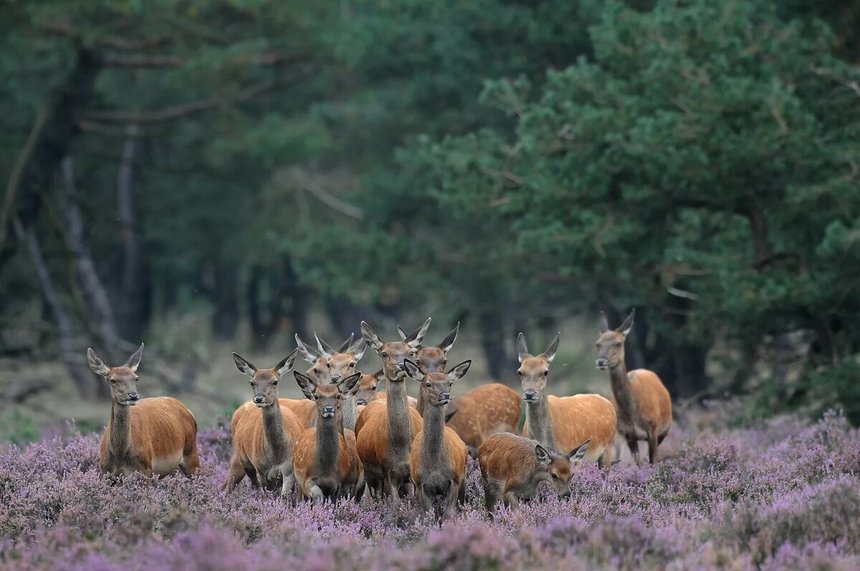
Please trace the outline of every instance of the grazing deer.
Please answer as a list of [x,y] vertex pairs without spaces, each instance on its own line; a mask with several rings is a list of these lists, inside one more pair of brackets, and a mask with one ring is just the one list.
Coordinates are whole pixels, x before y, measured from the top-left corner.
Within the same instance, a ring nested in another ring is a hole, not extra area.
[[404,364],[409,377],[418,382],[426,404],[423,429],[414,436],[409,458],[409,466],[419,505],[426,511],[433,511],[438,521],[451,516],[458,502],[464,503],[465,488],[464,483],[467,448],[456,432],[444,425],[445,408],[451,399],[450,390],[454,382],[464,376],[472,362],[468,360],[456,366],[449,373],[439,372],[424,373],[412,361],[406,360]]
[[170,397],[140,398],[137,387],[138,379],[136,372],[140,363],[144,347],[143,343],[124,365],[116,367],[108,367],[90,347],[87,351],[87,358],[90,368],[109,382],[112,400],[110,420],[102,437],[99,455],[99,466],[102,471],[114,475],[137,471],[143,472],[147,476],[154,474],[164,476],[178,469],[189,477],[198,471],[199,463],[196,439],[197,425],[195,418],[188,408],[178,400]]
[[412,487],[410,476],[409,457],[414,436],[422,429],[423,421],[417,410],[408,405],[405,381],[406,377],[405,360],[415,356],[417,347],[425,335],[431,321],[429,317],[422,327],[404,341],[383,342],[367,322],[361,322],[362,335],[367,345],[377,352],[383,363],[383,373],[388,381],[388,388],[385,400],[374,400],[363,409],[357,422],[357,446],[359,455],[364,465],[366,481],[371,493],[379,497],[385,493],[395,500],[401,493],[408,494]]
[[497,503],[501,497],[506,507],[517,507],[520,500],[529,500],[536,497],[540,485],[545,482],[551,485],[560,497],[567,498],[570,494],[570,486],[573,474],[572,466],[583,458],[590,444],[588,440],[569,453],[559,454],[545,447],[536,441],[509,433],[500,433],[490,436],[479,448],[479,462],[485,494],[486,510],[494,517]]
[[250,385],[254,394],[252,402],[260,411],[260,415],[242,405],[234,413],[231,423],[233,434],[233,450],[228,476],[223,488],[230,493],[246,474],[255,487],[260,485],[271,490],[280,485],[282,496],[287,497],[294,481],[293,464],[293,446],[303,429],[294,413],[278,401],[278,384],[281,377],[293,367],[296,354],[296,349],[272,369],[258,369],[251,363],[236,353],[232,355],[238,370],[251,378]]
[[[359,499],[363,491],[362,466],[354,447],[355,439],[353,431],[343,429],[343,402],[347,399],[351,400],[357,390],[361,373],[356,373],[329,383],[322,383],[294,370],[295,380],[307,398],[314,403],[317,414],[316,428],[306,429],[297,440],[295,445],[294,462],[297,487],[305,498],[319,500],[351,495]],[[351,451],[347,441],[349,437],[354,444]]]
[[[313,366],[306,371],[305,375],[315,380],[317,384],[336,383],[342,379],[356,372],[356,366],[365,353],[366,345],[363,339],[353,342],[353,334],[336,351],[318,336],[314,334],[317,344],[317,349],[313,349],[305,344],[296,333],[295,337],[299,354]],[[281,399],[281,402],[293,410],[303,423],[305,427],[314,427],[317,419],[316,408],[312,402],[307,400]],[[343,421],[345,428],[354,431],[357,417],[356,402],[351,396],[343,407]]]
[[561,450],[572,450],[587,440],[591,441],[585,457],[588,461],[598,460],[601,467],[608,469],[611,464],[612,445],[616,430],[616,409],[609,400],[597,394],[581,394],[564,397],[558,397],[546,394],[546,385],[550,367],[558,349],[560,333],[555,337],[545,352],[535,356],[529,354],[524,336],[520,332],[517,339],[518,359],[520,363],[518,371],[523,390],[523,399],[526,404],[526,419],[522,435],[532,437],[548,449]]
[[640,465],[639,450],[639,440],[648,441],[649,462],[654,464],[658,445],[664,440],[672,424],[672,405],[669,393],[659,378],[654,372],[644,369],[636,369],[628,373],[626,369],[624,343],[633,326],[635,314],[634,308],[619,328],[611,330],[605,315],[601,313],[600,335],[596,343],[598,354],[596,365],[598,369],[609,371],[610,381],[618,417],[618,432],[626,441],[636,464]]

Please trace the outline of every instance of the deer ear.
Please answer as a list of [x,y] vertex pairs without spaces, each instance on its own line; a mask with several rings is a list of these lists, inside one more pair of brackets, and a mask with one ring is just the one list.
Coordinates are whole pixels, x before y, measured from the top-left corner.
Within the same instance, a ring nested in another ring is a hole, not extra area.
[[547,359],[547,361],[551,363],[554,359],[556,355],[559,345],[560,337],[560,333],[559,331],[553,340],[548,347],[544,354]]
[[577,448],[569,454],[569,458],[571,463],[575,463],[581,461],[585,455],[589,447],[591,440],[587,440]]
[[338,389],[341,394],[353,398],[360,389],[360,380],[362,375],[360,372],[356,372],[342,380],[338,385]]
[[409,336],[402,328],[398,323],[396,327],[398,334],[401,339],[401,340],[405,341]]
[[467,360],[457,365],[448,372],[448,378],[452,381],[461,379],[466,373],[469,369],[471,365],[471,360]]
[[541,444],[535,444],[535,454],[537,459],[539,463],[543,465],[547,465],[551,464],[552,460],[550,453]]
[[363,339],[359,339],[358,341],[353,344],[349,347],[348,352],[354,353],[356,361],[360,361],[362,359],[367,347],[367,345]]
[[517,349],[518,357],[518,361],[521,363],[528,354],[528,349],[524,335],[521,331],[517,337],[516,345]]
[[599,332],[601,335],[610,329],[607,317],[605,313],[602,310],[600,313]]
[[237,368],[240,372],[244,374],[249,376],[253,376],[256,370],[255,366],[244,358],[234,352],[232,355]]
[[414,348],[418,347],[423,340],[426,335],[428,329],[432,319],[432,317],[428,317],[427,319],[420,328],[408,336],[404,341],[412,347]]
[[105,376],[109,373],[110,369],[94,351],[90,347],[87,350],[87,360],[90,367],[97,375]]
[[459,330],[459,320],[454,329],[442,340],[438,346],[443,352],[447,353],[451,349],[455,342],[457,338]]
[[316,400],[315,397],[316,383],[309,377],[297,371],[293,371],[294,376],[299,387],[307,399],[312,400]]
[[377,351],[378,351],[382,348],[383,344],[378,335],[368,323],[362,320],[361,325],[362,337],[368,346]]
[[301,339],[298,334],[295,334],[295,339],[297,344],[297,348],[299,353],[305,361],[311,364],[315,364],[316,360],[320,356],[318,352],[313,348],[306,345]]
[[285,358],[275,366],[276,373],[279,377],[281,376],[293,368],[298,350],[298,348],[296,348]]
[[632,329],[634,323],[635,315],[635,308],[633,308],[630,313],[626,318],[617,331],[621,332],[625,337],[627,336]]
[[405,359],[403,363],[405,369],[408,376],[413,379],[420,382],[424,379],[424,374],[420,370],[418,366],[409,359]]
[[334,349],[329,345],[319,338],[315,331],[314,335],[320,355],[327,360],[331,358],[332,353],[334,353]]
[[139,347],[131,356],[127,361],[126,366],[132,370],[132,372],[136,372],[140,364],[144,347],[143,342]]

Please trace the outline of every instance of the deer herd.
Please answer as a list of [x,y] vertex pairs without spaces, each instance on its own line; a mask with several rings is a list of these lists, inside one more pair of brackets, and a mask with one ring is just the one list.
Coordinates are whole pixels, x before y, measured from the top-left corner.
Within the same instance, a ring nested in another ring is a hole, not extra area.
[[[637,465],[639,441],[647,441],[650,463],[673,422],[670,395],[655,372],[643,369],[626,371],[623,345],[635,319],[632,311],[619,328],[611,330],[602,314],[596,367],[609,371],[612,401],[594,393],[555,397],[546,390],[549,372],[559,346],[558,334],[541,354],[530,354],[523,333],[516,338],[522,394],[501,383],[484,384],[453,397],[451,388],[470,370],[469,359],[447,370],[447,356],[458,336],[459,324],[437,345],[422,345],[432,319],[410,334],[398,327],[398,339],[384,342],[369,324],[361,322],[361,339],[349,338],[336,350],[315,335],[316,348],[306,344],[296,335],[297,348],[272,368],[260,368],[233,352],[236,368],[248,378],[253,398],[236,409],[232,417],[232,455],[223,489],[229,493],[247,476],[253,486],[278,491],[286,498],[294,487],[303,498],[321,500],[350,497],[360,501],[366,489],[373,498],[394,501],[409,496],[440,520],[450,517],[465,502],[465,477],[468,455],[478,459],[488,512],[493,515],[500,499],[508,508],[535,497],[543,484],[568,497],[576,463],[596,461],[605,471],[611,467],[615,435],[626,441]],[[137,370],[143,353],[143,343],[124,365],[110,368],[90,348],[87,353],[90,368],[109,382],[112,398],[111,415],[102,438],[99,457],[100,470],[115,475],[137,471],[164,476],[177,470],[190,477],[199,469],[196,419],[186,406],[172,397],[139,398]],[[292,371],[305,399],[279,398],[279,382],[294,366],[298,355],[311,365],[304,373]],[[382,370],[367,375],[355,369],[369,346],[382,360]],[[526,406],[522,435],[517,435],[523,402]],[[385,392],[376,392],[383,380]]]

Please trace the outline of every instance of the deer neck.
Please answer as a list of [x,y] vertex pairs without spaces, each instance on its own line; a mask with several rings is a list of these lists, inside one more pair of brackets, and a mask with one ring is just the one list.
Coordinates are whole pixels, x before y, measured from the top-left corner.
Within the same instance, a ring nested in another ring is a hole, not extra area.
[[122,455],[131,450],[131,437],[130,414],[129,406],[120,405],[114,401],[112,403],[110,423],[110,451],[115,454]]
[[627,427],[631,430],[634,428],[638,420],[638,408],[631,389],[626,367],[623,360],[617,365],[609,369],[612,393],[615,399],[618,418],[618,423],[619,431],[624,432],[623,428]]
[[413,436],[407,398],[406,381],[393,381],[389,380],[387,394],[387,407],[390,453],[397,451],[405,451],[405,455],[408,456]]
[[423,417],[427,407],[426,402],[426,398],[423,390],[420,390],[417,399],[416,408],[420,415]]
[[338,414],[334,417],[330,418],[317,417],[316,438],[316,448],[317,452],[316,457],[317,466],[320,474],[330,474],[336,472],[339,465],[340,443],[340,438],[342,430],[342,425],[339,421]]
[[276,458],[282,458],[288,456],[289,443],[284,430],[283,423],[283,417],[280,405],[276,397],[274,404],[262,408],[261,412],[262,414],[264,429],[264,437],[266,448],[269,449]]
[[345,398],[342,402],[342,414],[341,433],[344,429],[353,430],[354,432],[357,418],[357,409],[355,396]]
[[445,452],[443,445],[443,439],[445,406],[429,406],[425,409],[423,433],[423,444],[421,452],[422,462],[425,472],[430,468],[440,465]]
[[554,436],[547,398],[545,394],[541,393],[536,401],[526,401],[526,422],[529,438],[536,440],[543,445],[555,449]]

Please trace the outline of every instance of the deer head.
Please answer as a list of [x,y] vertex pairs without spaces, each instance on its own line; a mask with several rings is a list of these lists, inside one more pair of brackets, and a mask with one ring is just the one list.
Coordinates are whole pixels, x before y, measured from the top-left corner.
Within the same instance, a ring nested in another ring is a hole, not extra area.
[[375,398],[378,384],[383,377],[383,371],[379,370],[374,373],[362,374],[359,383],[359,388],[356,394],[356,405],[365,405]]
[[635,315],[635,309],[634,307],[619,328],[613,330],[609,328],[608,321],[605,314],[601,313],[600,333],[596,343],[596,347],[598,351],[598,357],[595,363],[597,368],[603,370],[615,368],[619,365],[624,363],[625,357],[624,344],[627,336],[633,327]]
[[549,477],[548,482],[557,493],[562,497],[568,497],[571,492],[570,487],[573,475],[573,466],[580,461],[585,455],[590,444],[590,439],[569,453],[564,455],[548,450],[540,444],[535,443],[535,453],[538,463],[546,468]]
[[400,341],[382,342],[378,335],[368,323],[361,321],[362,336],[367,345],[376,351],[383,362],[383,371],[387,379],[392,382],[404,382],[404,360],[409,359],[414,359],[417,353],[417,349],[427,332],[432,318],[428,318],[422,326],[407,338]]
[[366,345],[363,339],[353,342],[353,334],[336,351],[314,333],[317,344],[316,349],[305,344],[296,333],[295,337],[299,353],[307,361],[313,365],[306,373],[311,376],[317,384],[337,382],[355,372],[355,367],[365,353]]
[[281,376],[292,369],[296,357],[297,349],[271,369],[258,369],[249,361],[234,352],[232,355],[238,370],[242,373],[250,377],[250,385],[254,394],[252,403],[261,408],[277,404],[278,398],[278,384]]
[[102,376],[109,382],[112,399],[117,405],[128,406],[134,405],[140,398],[137,387],[139,377],[136,373],[141,360],[144,344],[142,343],[124,365],[116,367],[108,367],[96,353],[91,348],[87,348],[87,358],[90,368],[97,374]]
[[451,400],[450,390],[454,382],[464,376],[468,370],[471,364],[471,360],[465,361],[454,367],[448,373],[440,372],[436,372],[426,373],[422,372],[418,366],[410,360],[406,360],[404,364],[408,376],[419,383],[420,383],[422,392],[426,395],[427,401],[430,406],[443,406],[448,404]]
[[361,373],[354,373],[333,383],[318,383],[313,379],[296,371],[292,371],[296,381],[306,398],[316,403],[317,411],[320,417],[327,419],[338,417],[342,414],[342,400],[354,396],[358,390]]
[[556,335],[544,353],[534,356],[529,353],[524,335],[520,332],[517,338],[517,344],[518,358],[520,365],[517,372],[523,388],[523,399],[527,402],[537,401],[544,392],[546,387],[546,383],[551,364],[556,354],[559,345],[560,333]]
[[[416,363],[423,372],[442,372],[447,365],[447,353],[451,349],[457,338],[459,330],[459,321],[455,327],[438,345],[432,346],[427,346],[419,345],[415,359]],[[397,328],[401,339],[405,340],[418,334],[418,330],[409,335],[398,325]]]

